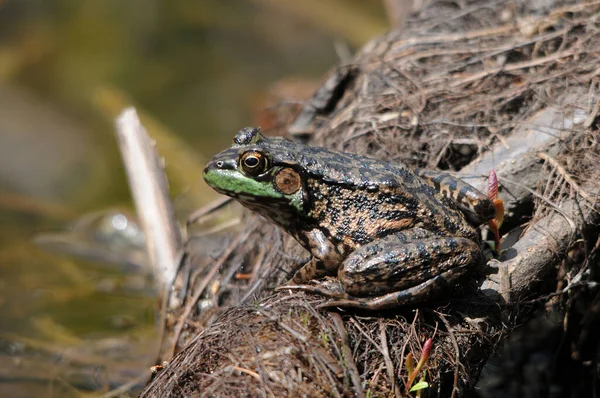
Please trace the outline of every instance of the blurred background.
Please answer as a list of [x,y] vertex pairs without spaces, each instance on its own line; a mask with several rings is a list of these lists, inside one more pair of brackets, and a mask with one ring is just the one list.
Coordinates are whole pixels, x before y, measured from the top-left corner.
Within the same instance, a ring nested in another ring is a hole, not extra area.
[[135,105],[164,159],[180,219],[215,197],[202,181],[201,172],[206,159],[228,145],[239,128],[266,122],[262,110],[283,100],[297,102],[311,95],[326,71],[371,38],[386,31],[389,25],[382,0],[176,0],[0,0],[0,359],[0,396],[25,397],[81,396],[84,391],[105,393],[128,381],[140,387],[157,350],[154,322],[156,293],[148,276],[139,266],[143,261],[143,237],[131,222],[132,208],[126,180],[114,134],[113,119],[125,106]]

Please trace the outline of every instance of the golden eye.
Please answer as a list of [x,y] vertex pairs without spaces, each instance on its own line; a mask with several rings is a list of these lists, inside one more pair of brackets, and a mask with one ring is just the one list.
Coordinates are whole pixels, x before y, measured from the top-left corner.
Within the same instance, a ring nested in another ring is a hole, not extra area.
[[250,151],[243,154],[240,159],[240,163],[242,168],[245,173],[251,176],[257,176],[265,172],[268,167],[268,163],[267,156],[260,152],[256,151]]

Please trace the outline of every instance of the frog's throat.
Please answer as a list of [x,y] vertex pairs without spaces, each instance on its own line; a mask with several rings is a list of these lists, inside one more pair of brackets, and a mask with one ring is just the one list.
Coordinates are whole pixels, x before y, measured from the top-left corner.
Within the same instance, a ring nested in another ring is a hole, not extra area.
[[248,177],[235,170],[211,170],[204,173],[204,178],[208,185],[219,192],[232,197],[242,202],[256,204],[261,202],[268,206],[269,201],[286,202],[300,213],[304,212],[303,188],[293,194],[287,195],[276,190],[273,186],[271,179],[263,181],[258,181]]

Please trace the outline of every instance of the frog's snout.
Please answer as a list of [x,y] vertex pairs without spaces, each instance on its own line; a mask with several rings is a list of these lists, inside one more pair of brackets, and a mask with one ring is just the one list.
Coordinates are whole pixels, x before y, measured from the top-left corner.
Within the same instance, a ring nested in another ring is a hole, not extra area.
[[212,160],[207,163],[204,169],[204,175],[205,175],[210,172],[224,170],[234,170],[235,168],[235,162],[233,161],[229,161],[221,159],[217,159],[219,160]]
[[203,171],[203,175],[205,176],[212,168],[211,166],[211,162],[210,162],[206,164],[205,167]]
[[[211,171],[215,170],[216,169],[220,169],[222,166],[222,161],[209,161],[205,166],[203,173],[205,175]],[[217,164],[218,162],[218,166]]]

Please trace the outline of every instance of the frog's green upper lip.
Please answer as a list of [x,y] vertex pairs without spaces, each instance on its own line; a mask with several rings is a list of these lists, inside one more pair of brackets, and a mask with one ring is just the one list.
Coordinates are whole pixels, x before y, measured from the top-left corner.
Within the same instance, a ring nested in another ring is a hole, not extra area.
[[[235,161],[221,158],[210,160],[206,165],[203,174],[204,180],[212,187],[218,190],[222,193],[229,191],[227,182],[236,179],[232,177],[236,174],[236,165]],[[226,178],[222,178],[223,176],[227,176]]]
[[238,168],[237,161],[237,150],[234,151],[230,149],[219,154],[212,160],[208,162],[204,170],[203,177],[207,184],[219,192],[235,198],[243,202],[248,201],[255,202],[260,200],[266,203],[284,203],[288,204],[301,213],[304,209],[304,190],[300,189],[292,194],[286,195],[273,187],[273,168],[261,175],[254,177],[249,176],[245,174]]

